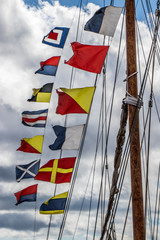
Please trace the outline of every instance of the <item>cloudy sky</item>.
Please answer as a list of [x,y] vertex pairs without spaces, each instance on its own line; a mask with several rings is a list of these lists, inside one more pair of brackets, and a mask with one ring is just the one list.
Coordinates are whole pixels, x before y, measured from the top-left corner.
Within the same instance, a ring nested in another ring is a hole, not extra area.
[[[0,131],[0,186],[1,190],[0,203],[0,240],[24,239],[29,240],[34,238],[38,240],[46,239],[49,216],[43,216],[38,213],[40,204],[53,196],[54,190],[54,184],[39,182],[37,203],[23,203],[18,206],[15,206],[16,201],[14,193],[28,186],[36,183],[33,179],[25,180],[17,183],[15,177],[15,166],[18,164],[26,164],[34,160],[41,158],[42,165],[51,159],[59,157],[59,152],[49,150],[48,145],[53,143],[55,137],[51,125],[59,124],[64,125],[65,116],[56,116],[55,111],[57,103],[57,96],[54,90],[60,87],[69,87],[69,83],[71,74],[71,67],[67,65],[63,64],[64,60],[68,60],[72,54],[70,43],[76,40],[77,21],[79,12],[77,6],[79,1],[65,0],[58,1],[18,0],[1,0],[0,15],[0,57],[1,61],[0,76],[1,87],[0,90],[0,106],[1,110]],[[100,75],[96,95],[96,101],[93,105],[90,123],[84,147],[84,151],[78,175],[80,182],[76,181],[75,190],[71,206],[72,210],[70,215],[69,215],[64,239],[69,239],[74,230],[77,214],[80,204],[80,200],[84,193],[86,182],[84,176],[88,176],[94,156],[96,136],[98,123],[99,106],[101,99],[102,78]],[[111,124],[111,140],[108,148],[109,162],[113,163],[113,155],[116,144],[116,134],[118,130],[121,104],[122,99],[125,95],[125,84],[122,80],[126,78],[125,71],[125,55],[121,54],[122,62],[118,77],[113,114],[113,120]],[[21,112],[25,110],[38,110],[49,107],[49,113],[47,125],[45,131],[40,129],[31,129],[21,125]],[[82,11],[81,18],[81,23],[78,36],[78,42],[89,44],[103,44],[103,37],[93,33],[82,32],[82,26],[86,21],[99,7],[99,0],[89,2],[86,9]],[[63,50],[58,49],[42,44],[42,39],[50,30],[56,26],[69,27],[70,31],[65,46]],[[114,74],[122,16],[112,41],[108,55],[109,60],[107,67],[107,78],[108,90],[107,101],[109,102],[113,85]],[[17,152],[16,150],[20,145],[20,139],[24,137],[29,137],[45,134],[42,155]],[[155,175],[152,183],[155,184],[157,171],[159,162],[159,154],[158,135],[160,128],[157,116],[153,107],[153,127],[151,158],[151,175]],[[61,55],[61,60],[56,78],[38,75],[33,74],[39,67],[39,62],[56,55]],[[48,82],[54,82],[55,82],[50,104],[32,103],[26,101],[32,96],[32,88],[38,88]],[[95,74],[76,70],[74,73],[74,87],[94,86]],[[137,14],[139,21],[139,29],[143,31],[142,41],[144,44],[144,50],[147,56],[150,48],[151,38],[142,13],[142,7]],[[50,239],[57,239],[58,231],[62,218],[61,216],[54,216],[51,226]],[[71,115],[67,120],[68,125],[85,123],[87,116]],[[79,235],[85,226],[85,211],[81,217]],[[57,193],[67,190],[68,184],[62,184],[62,186],[58,186]],[[160,84],[157,84],[155,91],[155,96],[158,102],[159,96]],[[64,151],[63,156],[73,155],[74,157],[78,152],[70,152]],[[125,1],[116,1],[115,6],[123,6]],[[128,195],[128,186],[124,185],[124,197]],[[120,212],[127,203],[123,198]],[[125,47],[124,34],[122,40],[122,49]],[[159,66],[156,65],[156,72],[155,76],[157,76]],[[145,95],[146,104],[147,106],[148,95]],[[141,64],[142,71],[144,71],[144,64]],[[158,83],[157,77],[154,84]],[[97,188],[99,183],[97,180],[96,184]],[[155,191],[152,194],[154,200]],[[130,224],[129,222],[128,231],[130,230]],[[147,89],[149,93],[149,83]],[[121,219],[117,217],[118,221]]]

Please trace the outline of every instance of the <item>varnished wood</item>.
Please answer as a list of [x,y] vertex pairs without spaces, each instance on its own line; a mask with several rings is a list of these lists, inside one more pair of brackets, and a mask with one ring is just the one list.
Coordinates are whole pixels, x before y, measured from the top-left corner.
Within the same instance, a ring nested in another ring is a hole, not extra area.
[[[134,240],[145,240],[145,230],[144,221],[143,198],[142,184],[141,169],[140,149],[139,128],[139,115],[137,111],[134,123],[136,124],[135,128],[133,132],[133,136],[131,138],[131,145],[130,143],[131,149],[130,153],[131,169],[131,180],[132,200],[132,205],[133,227],[133,232]],[[126,42],[127,50],[127,75],[129,76],[137,71],[136,60],[136,51],[135,28],[135,4],[134,0],[126,0],[126,32],[127,44]],[[128,79],[128,92],[133,96],[137,98],[137,76],[136,74]],[[129,127],[130,133],[132,130],[132,123],[135,113],[135,107],[130,105],[129,106]]]

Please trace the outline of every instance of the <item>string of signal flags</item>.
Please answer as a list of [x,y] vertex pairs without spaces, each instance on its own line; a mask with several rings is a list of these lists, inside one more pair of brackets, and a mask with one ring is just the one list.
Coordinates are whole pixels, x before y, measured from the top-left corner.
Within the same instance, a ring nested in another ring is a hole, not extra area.
[[[16,166],[16,181],[19,182],[24,179],[29,178],[36,180],[50,182],[55,184],[68,183],[71,181],[72,174],[76,160],[76,157],[66,157],[68,158],[52,159],[47,162],[47,163],[40,167],[40,159],[29,162],[31,163]],[[77,42],[72,42],[71,45],[73,51],[73,55],[69,60],[64,62],[64,63],[76,68],[93,73],[100,74],[109,48],[109,46],[99,45],[88,45]],[[58,105],[56,109],[56,114],[66,115],[67,114],[88,114],[95,91],[95,87],[84,87],[82,88],[74,88],[70,89],[64,88],[60,88],[56,90],[58,97]],[[122,9],[118,7],[110,6],[98,9],[90,20],[89,19],[84,28],[84,30],[113,37]],[[70,127],[66,127],[57,125],[53,126],[53,130],[56,136],[56,140],[48,148],[53,151],[62,149],[67,150],[78,150],[79,148],[85,124]],[[64,192],[50,198],[40,206],[40,214],[59,214],[64,212],[68,192]],[[24,126],[38,128],[45,128],[49,109],[42,109],[44,110],[28,111],[22,111],[22,123]],[[70,29],[66,27],[55,27],[43,38],[42,43],[58,48],[63,49]],[[31,138],[25,138],[21,139],[21,144],[17,151],[20,151],[30,153],[42,154],[42,148],[44,135],[37,135]],[[61,56],[54,56],[44,61],[40,62],[40,68],[34,73],[49,76],[56,76],[59,63]],[[54,83],[47,83],[38,89],[34,88],[31,98],[27,101],[34,102],[49,103]],[[23,202],[32,202],[37,200],[37,194],[38,184],[34,184],[14,193],[17,201],[16,206]]]

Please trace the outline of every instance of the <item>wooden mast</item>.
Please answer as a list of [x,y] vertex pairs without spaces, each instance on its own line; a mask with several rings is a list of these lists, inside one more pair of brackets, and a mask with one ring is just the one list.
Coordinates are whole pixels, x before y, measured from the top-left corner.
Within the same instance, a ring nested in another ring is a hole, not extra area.
[[[140,148],[139,129],[139,115],[137,110],[135,115],[135,107],[130,105],[129,106],[129,130],[133,133],[131,137],[130,153],[131,169],[131,179],[132,201],[132,205],[133,227],[133,234],[134,240],[145,240],[145,226],[144,220],[143,197],[142,185],[141,170]],[[136,55],[136,49],[135,26],[135,0],[126,0],[126,43],[127,51],[126,49],[127,55],[127,74],[128,78],[132,74],[137,72]],[[128,79],[127,90],[132,96],[137,98],[137,74],[136,74]],[[132,127],[132,122],[135,117],[134,124],[135,127]]]

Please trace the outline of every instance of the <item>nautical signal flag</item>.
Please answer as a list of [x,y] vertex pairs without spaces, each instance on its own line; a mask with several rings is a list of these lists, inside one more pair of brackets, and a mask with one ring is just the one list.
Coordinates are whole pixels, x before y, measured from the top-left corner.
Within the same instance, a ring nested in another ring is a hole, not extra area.
[[106,35],[113,37],[114,33],[120,17],[122,10],[122,8],[113,6],[107,6],[109,7],[104,7],[97,10],[91,19],[89,19],[84,28],[84,30],[85,30],[101,34]]
[[80,125],[71,127],[64,127],[57,125],[56,125],[52,127],[57,137],[53,144],[48,147],[52,150],[66,149],[67,150],[78,150],[79,148],[80,143],[83,131],[84,125]]
[[37,193],[37,188],[38,184],[34,184],[36,185],[32,185],[18,192],[14,193],[15,196],[17,200],[16,206],[17,205],[21,203],[26,201],[27,202],[31,202],[36,201]]
[[60,60],[60,56],[54,56],[56,57],[52,57],[45,61],[40,62],[40,64],[41,68],[35,72],[35,74],[37,73],[46,75],[55,76],[57,71],[58,65]]
[[53,83],[48,83],[46,84],[40,88],[39,89],[35,89],[34,87],[33,92],[33,94],[31,98],[32,99],[28,99],[29,102],[50,102],[51,92],[52,94]]
[[45,127],[47,118],[48,110],[49,109],[43,109],[45,110],[31,111],[26,111],[22,112],[22,124],[26,126],[32,127],[36,127],[43,128]]
[[34,178],[38,172],[40,163],[40,159],[33,161],[28,164],[24,165],[17,165],[16,168],[16,181],[19,182],[23,179]]
[[63,48],[69,31],[69,28],[63,27],[56,27],[53,29],[43,38],[42,43],[44,43],[51,46],[59,48]]
[[72,42],[71,44],[74,55],[67,61],[65,61],[65,64],[68,64],[76,68],[77,68],[91,72],[96,73],[100,73],[106,56],[109,46],[106,46],[86,45],[76,42]]
[[72,113],[83,113],[88,114],[92,100],[95,89],[95,87],[86,87],[84,88],[77,88],[73,89],[61,88],[57,90],[58,96],[59,96],[57,110],[56,108],[56,113],[62,115]]
[[40,214],[60,214],[64,213],[65,206],[68,194],[68,192],[64,192],[64,193],[59,194],[51,198],[45,202],[40,206]]
[[34,179],[37,180],[45,181],[57,184],[70,182],[74,165],[76,157],[72,157],[70,158],[53,159],[49,161],[39,169],[38,173],[35,177]]
[[38,135],[36,136],[35,136],[31,138],[23,138],[21,141],[21,145],[17,150],[17,151],[21,151],[30,153],[34,153],[41,154],[42,150],[43,140],[43,135]]

